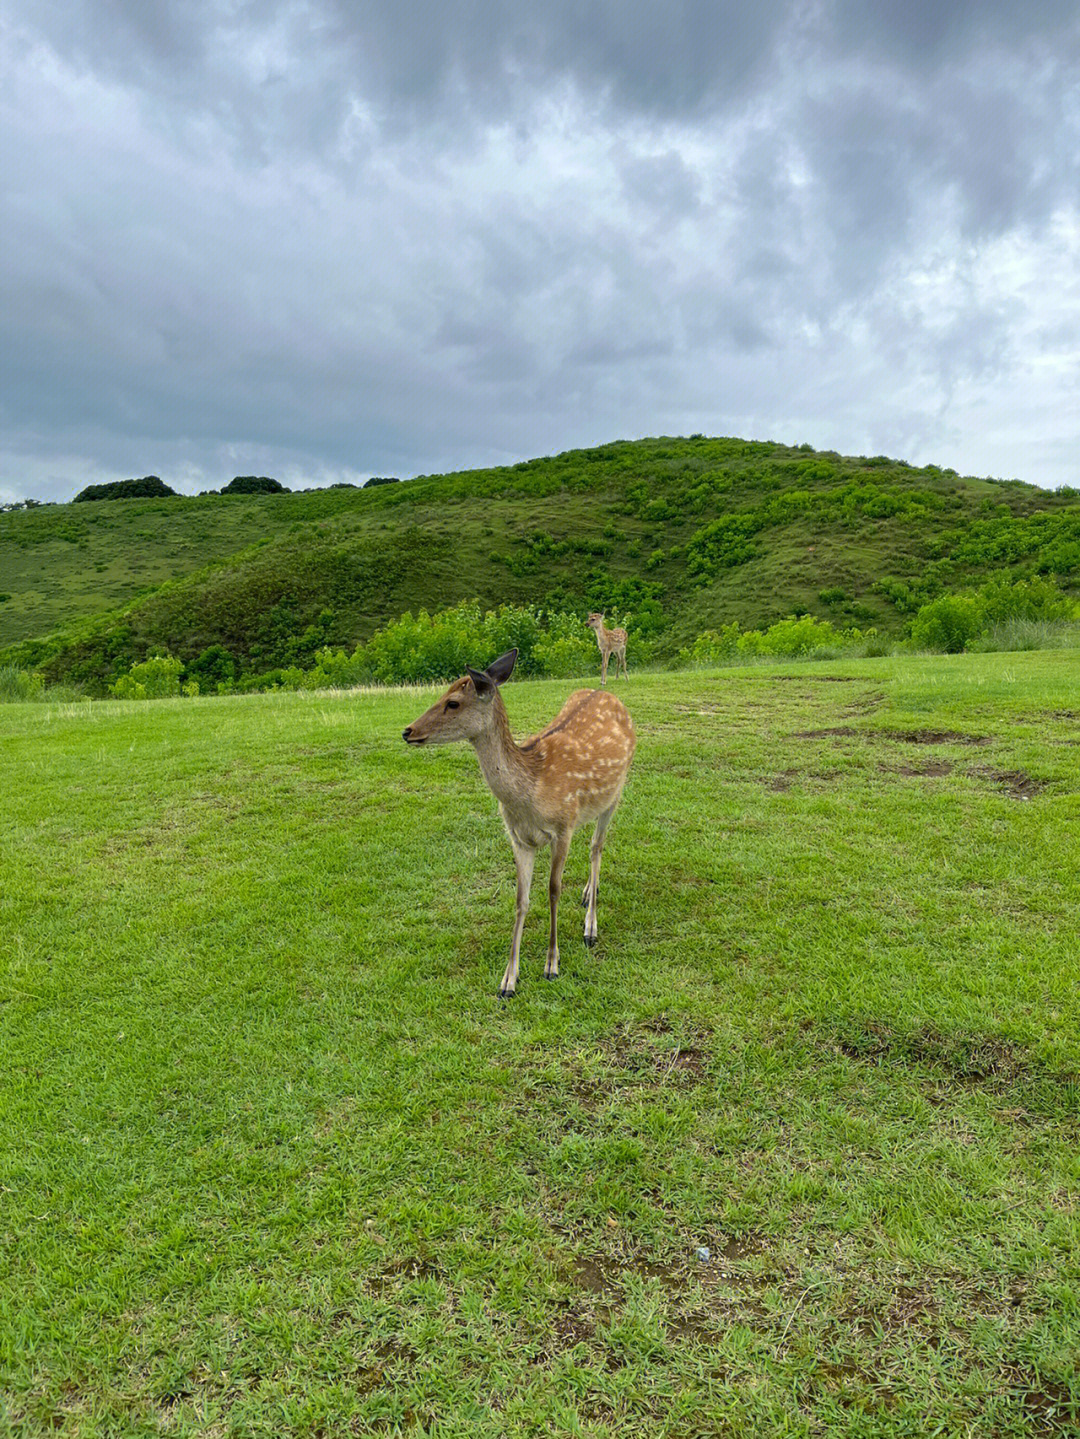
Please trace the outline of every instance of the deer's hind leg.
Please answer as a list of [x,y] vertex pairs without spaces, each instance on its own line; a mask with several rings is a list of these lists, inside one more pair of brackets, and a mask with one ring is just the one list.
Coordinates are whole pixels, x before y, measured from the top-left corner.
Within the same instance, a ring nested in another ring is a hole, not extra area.
[[591,948],[597,943],[597,901],[600,866],[607,830],[618,804],[617,798],[614,803],[597,818],[596,824],[590,847],[590,875],[583,897],[583,904],[587,907],[584,930],[584,943]]

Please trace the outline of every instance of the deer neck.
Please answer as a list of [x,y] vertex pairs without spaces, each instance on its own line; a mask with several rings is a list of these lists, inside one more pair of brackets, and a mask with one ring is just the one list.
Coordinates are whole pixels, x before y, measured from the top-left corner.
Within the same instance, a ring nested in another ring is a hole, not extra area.
[[500,803],[507,803],[520,798],[531,787],[532,776],[527,757],[514,742],[503,702],[497,692],[492,701],[492,721],[473,742],[485,780]]

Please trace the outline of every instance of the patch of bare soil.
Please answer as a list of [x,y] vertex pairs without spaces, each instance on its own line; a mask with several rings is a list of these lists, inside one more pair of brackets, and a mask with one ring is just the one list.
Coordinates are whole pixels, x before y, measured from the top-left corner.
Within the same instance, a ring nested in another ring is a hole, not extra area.
[[928,762],[893,765],[880,765],[879,769],[884,772],[898,774],[910,777],[938,777],[950,774],[954,767],[952,763],[947,761],[926,761]]
[[796,732],[790,737],[809,739],[831,737],[846,737],[855,736],[864,733],[851,726],[836,726],[826,728]]
[[1080,1394],[1073,1392],[1064,1384],[1039,1375],[1036,1371],[1019,1365],[1009,1365],[1002,1372],[1023,1412],[1028,1427],[1027,1432],[1034,1436],[1076,1435],[1080,1424]]
[[1036,780],[1023,771],[1000,771],[987,767],[976,767],[970,772],[988,780],[1005,793],[1007,797],[1018,800],[1030,800],[1047,788],[1046,782]]
[[897,730],[883,730],[876,733],[882,737],[905,743],[928,745],[952,744],[961,745],[984,746],[993,743],[992,737],[971,733],[942,730],[921,729],[909,731]]
[[856,676],[808,675],[775,675],[768,677],[769,682],[796,682],[819,683],[843,683],[847,684],[864,683],[865,681]]
[[906,1330],[913,1324],[933,1318],[939,1313],[940,1306],[931,1287],[917,1284],[897,1284],[888,1298],[879,1304],[855,1306],[842,1316],[861,1336],[871,1337],[880,1332],[887,1334]]
[[880,1021],[868,1020],[845,1025],[833,1042],[834,1047],[847,1057],[876,1063],[896,1059],[903,1063],[914,1063],[945,1071],[954,1083],[972,1084],[1013,1081],[1028,1072],[1029,1066],[1024,1055],[1009,1041],[993,1035],[949,1035],[929,1025],[907,1032],[901,1032]]
[[839,725],[825,728],[794,732],[791,737],[810,739],[834,737],[860,737],[869,742],[880,740],[890,740],[903,743],[923,745],[940,745],[949,744],[979,746],[990,745],[993,741],[990,736],[944,730],[930,730],[861,729],[848,725]]
[[609,1324],[624,1299],[630,1277],[658,1285],[671,1309],[665,1325],[669,1334],[706,1343],[716,1342],[718,1326],[734,1312],[752,1312],[763,1318],[765,1312],[755,1296],[763,1283],[738,1268],[743,1260],[762,1251],[762,1243],[754,1236],[726,1237],[713,1248],[709,1261],[662,1262],[639,1253],[579,1257],[565,1278],[576,1293],[563,1299],[555,1329],[567,1346],[592,1340],[597,1328]]
[[[603,1046],[608,1062],[617,1069],[636,1076],[644,1083],[662,1083],[674,1076],[687,1078],[692,1082],[703,1079],[707,1072],[710,1056],[706,1046],[709,1038],[706,1032],[696,1027],[681,1027],[681,1036],[674,1044],[668,1036],[675,1032],[666,1014],[661,1014],[640,1029],[629,1026],[621,1026]],[[661,1044],[652,1036],[665,1036]]]

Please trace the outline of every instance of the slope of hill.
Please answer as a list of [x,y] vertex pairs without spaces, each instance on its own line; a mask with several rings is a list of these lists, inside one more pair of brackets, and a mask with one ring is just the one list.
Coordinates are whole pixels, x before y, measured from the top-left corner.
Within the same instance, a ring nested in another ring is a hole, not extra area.
[[[1049,493],[1020,483],[976,479],[881,458],[854,458],[761,442],[695,437],[616,443],[498,469],[418,478],[402,485],[277,496],[176,499],[58,507],[3,516],[0,543],[6,589],[8,656],[100,689],[111,675],[160,646],[189,661],[211,644],[222,644],[250,671],[302,660],[322,643],[351,645],[406,609],[437,608],[465,598],[636,614],[656,636],[662,655],[707,628],[736,620],[748,628],[800,611],[898,634],[921,599],[1000,569],[1053,573],[1067,589],[1080,582],[1080,505],[1075,491]],[[6,578],[12,552],[23,566]],[[130,586],[157,586],[133,598]]]

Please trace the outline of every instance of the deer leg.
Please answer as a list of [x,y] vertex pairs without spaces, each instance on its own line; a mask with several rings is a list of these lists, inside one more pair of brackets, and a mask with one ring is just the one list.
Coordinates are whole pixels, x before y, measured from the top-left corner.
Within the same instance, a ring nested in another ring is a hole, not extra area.
[[606,680],[609,658],[609,652],[602,652],[602,674],[601,683],[602,687],[606,685]]
[[562,882],[562,876],[571,841],[572,831],[557,837],[552,845],[551,870],[549,884],[550,930],[548,953],[545,969],[545,978],[550,979],[557,977],[559,969],[559,958],[557,928],[557,911]]
[[618,658],[621,664],[621,672],[624,677],[628,678],[628,675],[626,665],[625,650],[621,650],[618,655]]
[[516,908],[510,958],[499,989],[500,997],[507,998],[515,993],[518,974],[520,942],[528,909],[536,850],[514,844],[513,848],[517,873]]
[[600,864],[607,830],[617,806],[617,801],[608,810],[601,813],[597,820],[590,848],[590,876],[585,892],[585,901],[587,908],[584,932],[584,943],[591,948],[597,943],[597,902]]

